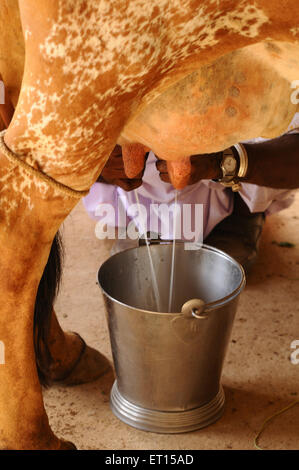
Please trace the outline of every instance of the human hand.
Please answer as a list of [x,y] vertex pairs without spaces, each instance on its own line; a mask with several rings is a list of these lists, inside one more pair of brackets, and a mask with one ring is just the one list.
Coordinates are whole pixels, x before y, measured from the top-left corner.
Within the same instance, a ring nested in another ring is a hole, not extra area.
[[[203,179],[218,179],[222,177],[222,171],[220,167],[220,159],[222,154],[220,151],[219,153],[198,155],[193,155],[190,157],[191,167],[191,171],[187,185],[191,185],[196,183]],[[160,178],[163,182],[172,183],[169,175],[169,171],[167,167],[167,161],[162,160],[157,157],[156,167],[160,174]]]
[[119,186],[126,191],[131,191],[141,186],[144,169],[137,175],[133,178],[128,178],[125,172],[123,159],[122,156],[122,148],[120,145],[116,145],[110,156],[97,181],[103,183]]

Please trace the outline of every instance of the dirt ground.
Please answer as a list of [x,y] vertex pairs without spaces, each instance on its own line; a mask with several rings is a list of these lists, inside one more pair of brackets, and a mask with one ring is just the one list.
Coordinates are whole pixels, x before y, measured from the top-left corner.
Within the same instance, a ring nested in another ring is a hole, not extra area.
[[[69,388],[55,387],[44,392],[45,404],[52,428],[57,435],[74,442],[79,449],[128,450],[150,449],[154,450],[233,449],[254,449],[254,438],[266,419],[299,398],[299,366],[290,362],[291,343],[299,337],[299,193],[292,207],[267,219],[262,237],[259,260],[248,277],[246,289],[241,296],[222,376],[226,400],[224,415],[219,421],[204,429],[191,433],[172,435],[165,435],[143,432],[128,426],[117,419],[112,413],[109,406],[110,390],[114,380],[112,372],[93,383]],[[66,250],[66,257],[62,288],[56,303],[57,314],[64,329],[79,332],[88,344],[98,349],[112,361],[109,339],[101,293],[97,283],[97,272],[101,264],[109,255],[111,241],[99,241],[94,234],[95,222],[89,219],[81,202],[64,223],[63,233]],[[296,405],[270,422],[261,436],[258,444],[265,449],[299,449],[299,406]],[[278,246],[280,242],[288,242],[296,245],[292,247]]]

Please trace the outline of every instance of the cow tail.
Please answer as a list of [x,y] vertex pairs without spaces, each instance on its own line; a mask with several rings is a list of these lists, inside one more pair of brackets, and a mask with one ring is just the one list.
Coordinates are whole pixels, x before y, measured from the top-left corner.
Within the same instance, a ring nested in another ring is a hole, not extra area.
[[48,384],[46,372],[49,368],[53,360],[48,343],[51,324],[51,318],[55,299],[58,293],[61,279],[62,270],[63,248],[61,237],[58,231],[51,246],[50,254],[41,279],[39,285],[37,293],[34,314],[34,343],[37,369],[40,382],[45,388]]

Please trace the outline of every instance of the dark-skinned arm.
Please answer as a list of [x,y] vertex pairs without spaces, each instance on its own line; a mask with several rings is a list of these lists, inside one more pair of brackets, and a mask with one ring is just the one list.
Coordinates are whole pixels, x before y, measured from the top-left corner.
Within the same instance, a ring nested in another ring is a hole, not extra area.
[[[248,169],[246,177],[240,179],[241,182],[254,184],[279,189],[295,189],[299,188],[299,134],[285,134],[278,138],[258,143],[248,143],[244,144],[248,155]],[[213,154],[197,155],[191,156],[191,175],[188,184],[194,184],[203,179],[219,179],[222,175],[220,164],[222,152]],[[170,182],[169,176],[167,170],[166,162],[162,160],[158,160],[156,164],[161,180],[165,182]]]
[[248,183],[280,189],[295,189],[299,188],[299,134],[286,134],[278,138],[260,143],[244,144],[248,155],[248,169],[246,177],[240,180]]

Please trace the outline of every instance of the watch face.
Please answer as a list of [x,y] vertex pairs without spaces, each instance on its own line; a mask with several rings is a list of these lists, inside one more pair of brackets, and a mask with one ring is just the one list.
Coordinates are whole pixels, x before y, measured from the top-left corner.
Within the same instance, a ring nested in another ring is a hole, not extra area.
[[233,173],[235,171],[237,163],[236,162],[235,158],[230,156],[226,156],[224,160],[223,165],[226,171],[226,172]]

